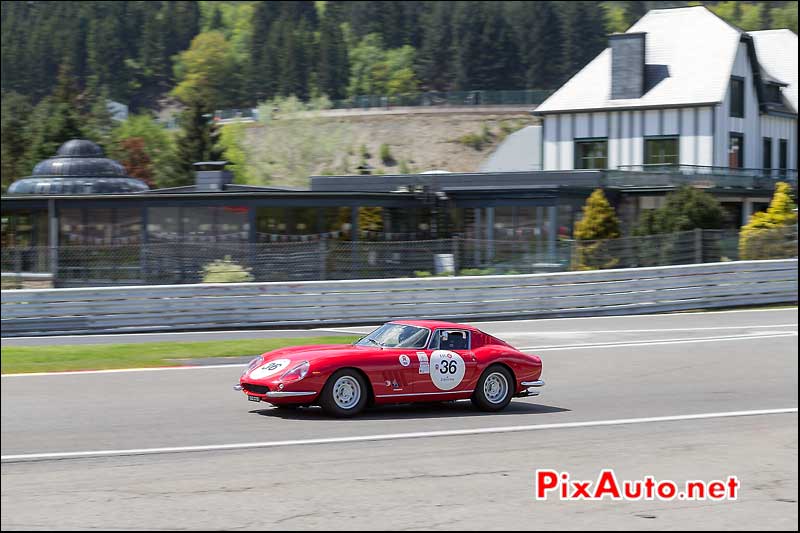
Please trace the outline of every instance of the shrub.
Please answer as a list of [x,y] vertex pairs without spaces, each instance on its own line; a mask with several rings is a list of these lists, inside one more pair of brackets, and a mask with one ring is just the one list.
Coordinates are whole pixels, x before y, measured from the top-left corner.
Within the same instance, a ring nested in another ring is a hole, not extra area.
[[458,272],[460,276],[472,276],[491,275],[495,273],[495,269],[491,268],[479,269],[481,268],[468,268],[466,269],[462,269]]
[[203,283],[231,283],[248,282],[253,280],[253,276],[242,266],[232,261],[228,254],[223,260],[216,260],[203,266]]
[[417,277],[422,278],[427,277],[431,277],[434,275],[429,271],[414,271],[414,276]]
[[779,182],[776,186],[774,195],[767,211],[755,213],[747,224],[741,228],[739,244],[740,259],[772,259],[785,258],[797,256],[797,233],[794,227],[797,223],[796,207],[791,197],[791,188],[787,183]]
[[380,158],[382,162],[386,165],[392,166],[396,164],[396,161],[390,151],[390,148],[388,144],[383,143],[380,147]]
[[484,145],[491,143],[494,137],[487,124],[483,123],[480,134],[469,133],[462,136],[457,139],[458,142],[466,146],[472,147],[474,149],[479,151],[483,149]]
[[601,189],[596,189],[589,197],[583,209],[583,218],[575,225],[574,234],[576,241],[576,254],[574,260],[574,269],[579,270],[588,270],[610,268],[615,268],[619,263],[619,259],[611,252],[609,240],[620,238],[619,221],[614,210],[606,198]]

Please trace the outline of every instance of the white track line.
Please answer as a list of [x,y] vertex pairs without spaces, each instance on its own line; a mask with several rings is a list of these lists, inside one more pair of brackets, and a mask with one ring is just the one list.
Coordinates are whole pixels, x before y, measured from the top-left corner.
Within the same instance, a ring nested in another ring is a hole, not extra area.
[[54,372],[25,373],[7,374],[2,374],[1,378],[12,377],[25,377],[52,376],[102,374],[133,372],[149,372],[179,370],[194,370],[245,367],[248,364],[230,363],[228,364],[209,365],[187,366],[161,367],[131,368],[121,369],[93,370],[70,371]]
[[518,348],[519,350],[524,351],[532,350],[537,351],[572,350],[576,349],[595,348],[630,347],[660,345],[712,342],[719,342],[737,340],[742,340],[798,336],[798,332],[786,332],[788,333],[766,334],[740,335],[716,337],[694,338],[666,339],[657,339],[651,340],[611,343],[584,344],[574,345],[534,346],[530,347]]
[[[715,337],[668,339],[657,339],[640,341],[609,343],[542,346],[534,346],[517,348],[521,351],[542,351],[569,350],[591,348],[629,347],[692,343],[713,342],[720,342],[734,340],[742,340],[798,336],[798,332],[788,332],[784,333],[760,334]],[[170,367],[138,368],[99,370],[30,373],[2,374],[1,378],[22,377],[53,376],[92,374],[108,374],[112,373],[181,370],[195,370],[225,368],[241,368],[247,366],[246,364],[220,364],[218,365],[183,366]]]
[[744,329],[769,328],[798,328],[798,323],[790,324],[760,325],[725,326],[711,327],[660,328],[650,329],[607,330],[589,330],[559,331],[549,332],[541,331],[519,332],[508,332],[503,334],[508,335],[526,335],[533,336],[537,335],[548,336],[578,334],[587,334],[594,333],[598,334],[619,333],[637,333],[695,331],[735,330]]
[[424,438],[446,437],[519,432],[542,430],[638,424],[751,416],[797,413],[798,407],[789,408],[724,412],[641,418],[602,420],[562,423],[529,425],[421,432],[310,439],[193,446],[86,451],[4,455],[0,458],[3,463],[10,462],[98,457],[141,455],[211,451],[234,450],[309,445],[332,444]]

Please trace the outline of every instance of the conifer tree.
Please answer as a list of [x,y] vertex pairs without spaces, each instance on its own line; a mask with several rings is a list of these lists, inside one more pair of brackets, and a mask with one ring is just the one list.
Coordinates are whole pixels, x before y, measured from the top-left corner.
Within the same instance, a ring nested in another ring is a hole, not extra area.
[[739,244],[740,259],[771,259],[797,257],[797,207],[791,197],[791,186],[784,182],[778,182],[776,186],[774,195],[766,212],[758,212],[753,214],[749,222],[741,228]]
[[574,265],[577,270],[588,270],[618,267],[619,260],[611,250],[611,243],[605,241],[609,239],[616,239],[620,237],[619,221],[613,208],[609,203],[601,189],[596,189],[589,197],[583,209],[583,218],[575,225],[574,236],[577,242]]

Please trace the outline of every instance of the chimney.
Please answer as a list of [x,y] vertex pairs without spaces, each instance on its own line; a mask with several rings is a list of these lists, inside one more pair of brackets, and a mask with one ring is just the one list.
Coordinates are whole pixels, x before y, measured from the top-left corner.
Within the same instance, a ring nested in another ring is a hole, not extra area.
[[222,191],[229,184],[233,182],[233,173],[224,168],[228,161],[210,161],[208,162],[197,162],[193,164],[196,176],[196,190],[201,191]]
[[626,99],[639,98],[644,94],[645,84],[645,51],[646,33],[642,32],[613,34],[608,37],[612,56],[611,67],[611,99]]

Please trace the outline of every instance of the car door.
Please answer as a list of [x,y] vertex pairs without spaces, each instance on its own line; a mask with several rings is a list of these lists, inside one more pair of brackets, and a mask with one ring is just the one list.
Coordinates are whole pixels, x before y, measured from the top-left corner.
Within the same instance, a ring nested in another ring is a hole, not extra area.
[[380,376],[379,383],[373,382],[376,398],[386,398],[394,396],[410,396],[413,392],[413,385],[418,375],[419,361],[415,354],[417,350],[412,348],[386,348],[380,356]]
[[418,370],[413,388],[415,395],[425,395],[429,394],[438,398],[445,398],[458,392],[474,388],[475,374],[477,367],[477,361],[471,349],[471,338],[470,331],[452,328],[434,330],[427,349],[414,351]]

